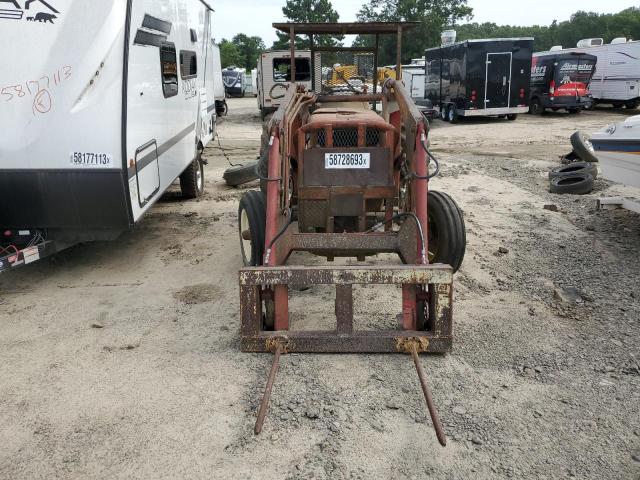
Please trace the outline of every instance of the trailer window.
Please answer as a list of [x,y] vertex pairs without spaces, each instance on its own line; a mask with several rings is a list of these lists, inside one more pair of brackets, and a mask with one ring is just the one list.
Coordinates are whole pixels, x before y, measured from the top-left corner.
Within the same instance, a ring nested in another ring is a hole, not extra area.
[[181,51],[180,55],[181,75],[182,79],[188,79],[193,78],[197,76],[197,57],[196,52],[190,51]]
[[[273,60],[273,80],[279,82],[291,82],[291,63],[290,58],[277,58]],[[295,61],[296,77],[296,81],[302,82],[311,80],[311,63],[309,58],[296,58]]]
[[165,98],[174,97],[178,92],[178,74],[175,43],[163,42],[160,47],[160,56],[163,92]]

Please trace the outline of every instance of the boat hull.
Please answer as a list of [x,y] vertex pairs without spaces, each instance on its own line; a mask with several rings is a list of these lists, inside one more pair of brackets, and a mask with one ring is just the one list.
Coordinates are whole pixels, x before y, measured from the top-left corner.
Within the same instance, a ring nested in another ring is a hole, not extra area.
[[612,125],[603,130],[592,135],[591,140],[595,153],[599,160],[603,178],[630,186],[640,188],[640,116],[634,116],[616,125]]

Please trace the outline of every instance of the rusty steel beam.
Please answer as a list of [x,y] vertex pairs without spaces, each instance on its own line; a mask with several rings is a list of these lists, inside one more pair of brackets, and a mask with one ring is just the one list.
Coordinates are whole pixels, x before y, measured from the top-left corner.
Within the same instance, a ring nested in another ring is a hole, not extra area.
[[421,24],[418,22],[354,22],[346,23],[273,23],[272,27],[284,33],[289,33],[292,27],[297,34],[310,34],[314,35],[321,34],[337,35],[360,34],[393,34],[397,32],[399,26],[405,30],[413,29]]
[[269,346],[271,341],[285,336],[288,342],[287,353],[331,353],[335,354],[346,353],[405,353],[398,349],[398,341],[405,339],[423,338],[428,340],[428,347],[424,353],[442,354],[450,352],[452,347],[452,336],[437,336],[433,332],[421,331],[388,330],[372,331],[356,331],[352,333],[340,333],[337,329],[333,331],[305,331],[263,332],[250,336],[241,336],[241,348],[242,352],[264,353],[272,351]]
[[247,267],[240,269],[240,286],[256,285],[313,284],[336,285],[359,284],[414,284],[418,285],[435,284],[444,284],[451,285],[453,280],[452,268],[447,265],[393,265],[389,266],[284,266],[262,267]]
[[361,95],[319,95],[317,98],[318,103],[349,102],[363,102],[382,101],[385,95],[379,94],[363,94]]

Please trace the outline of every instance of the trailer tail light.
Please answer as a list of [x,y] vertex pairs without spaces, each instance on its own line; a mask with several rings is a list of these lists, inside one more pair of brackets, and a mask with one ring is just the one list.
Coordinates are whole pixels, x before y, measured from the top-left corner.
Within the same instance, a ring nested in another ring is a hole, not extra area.
[[525,90],[526,89],[522,88],[520,90],[520,98],[525,98]]
[[474,89],[471,93],[471,101],[474,102],[476,101],[477,97],[477,93]]
[[8,230],[7,230],[3,232],[5,237],[11,237],[12,235],[12,231]]
[[555,95],[556,85],[554,80],[551,80],[550,84],[550,88],[549,93],[552,97],[553,96]]

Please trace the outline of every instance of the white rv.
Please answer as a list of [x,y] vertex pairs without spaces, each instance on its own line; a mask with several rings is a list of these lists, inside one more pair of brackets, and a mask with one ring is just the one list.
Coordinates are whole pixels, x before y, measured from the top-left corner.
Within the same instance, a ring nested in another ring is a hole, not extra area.
[[[263,116],[276,110],[280,105],[281,99],[286,90],[282,87],[289,84],[291,80],[291,59],[290,50],[284,51],[267,51],[261,54],[257,62],[257,92],[258,106]],[[296,82],[303,85],[308,89],[312,89],[311,56],[311,51],[295,51],[295,58]]]
[[213,81],[213,97],[215,100],[215,105],[217,116],[221,116],[226,115],[228,108],[226,101],[225,89],[222,75],[221,58],[219,45],[215,44],[212,38],[212,49]]
[[114,239],[122,232],[133,227],[179,176],[184,197],[201,196],[204,187],[203,168],[199,153],[214,135],[215,117],[211,55],[211,5],[201,0],[13,0],[0,4],[0,50],[3,61],[0,76],[0,228],[0,271],[29,262],[63,246],[86,241]]
[[566,49],[559,47],[553,47],[554,53],[563,52],[581,52],[590,54],[597,57],[596,71],[589,85],[589,90],[596,103],[602,103],[613,104],[617,109],[623,106],[634,109],[640,104],[640,41],[629,41],[625,38],[616,38],[610,44],[606,44],[600,39],[591,39],[581,40],[578,44],[578,48]]
[[222,71],[223,81],[226,95],[230,97],[244,97],[247,87],[246,73],[244,69],[233,66],[229,66]]

